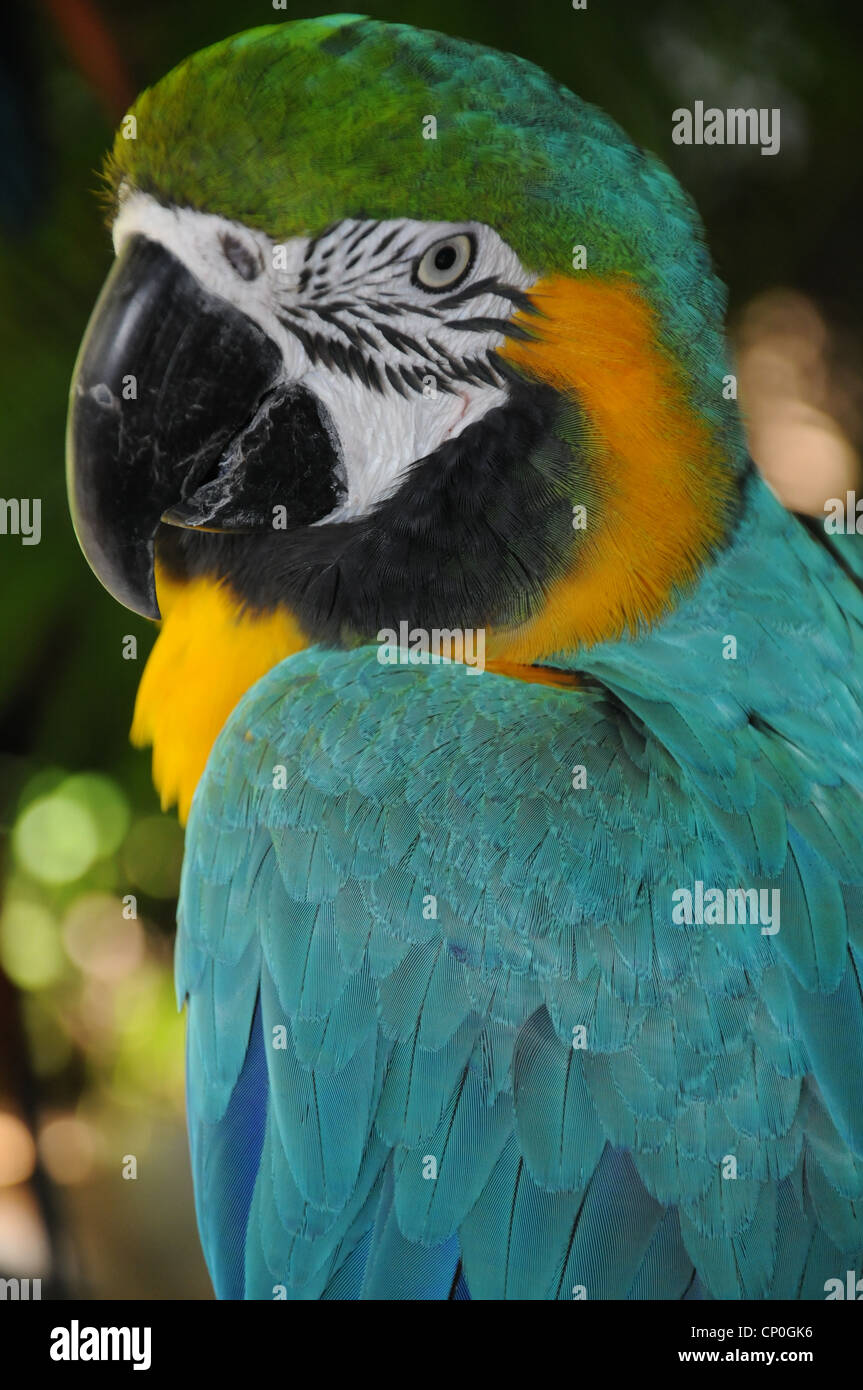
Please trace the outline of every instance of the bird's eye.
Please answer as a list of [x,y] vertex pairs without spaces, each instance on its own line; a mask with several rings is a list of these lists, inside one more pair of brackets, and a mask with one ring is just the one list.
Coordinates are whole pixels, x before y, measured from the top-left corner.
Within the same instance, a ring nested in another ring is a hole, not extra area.
[[222,250],[226,258],[236,273],[244,280],[251,281],[258,277],[261,267],[255,255],[237,238],[229,234],[225,234],[220,239]]
[[413,280],[426,290],[435,292],[451,288],[464,278],[473,263],[475,252],[474,238],[466,234],[457,234],[437,242],[427,250],[415,265]]

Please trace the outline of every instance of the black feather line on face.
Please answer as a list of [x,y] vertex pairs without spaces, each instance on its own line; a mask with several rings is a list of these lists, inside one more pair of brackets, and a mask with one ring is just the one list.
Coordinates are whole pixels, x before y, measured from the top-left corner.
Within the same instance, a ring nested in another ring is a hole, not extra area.
[[392,306],[376,300],[365,300],[367,307],[375,312],[389,316],[396,315],[400,312]]
[[409,238],[396,248],[391,257],[380,266],[374,266],[373,269],[384,269],[399,262],[413,246],[413,238]]
[[379,256],[392,242],[402,229],[401,225],[397,225],[386,234],[372,251],[372,258]]
[[[312,365],[322,364],[335,369],[350,378],[356,377],[371,390],[383,392],[382,368],[394,390],[405,397],[404,383],[413,391],[422,391],[422,376],[431,375],[438,389],[452,395],[454,389],[447,382],[499,385],[497,378],[476,357],[460,361],[431,339],[429,343],[437,354],[438,361],[427,357],[419,363],[389,365],[380,361],[381,344],[356,323],[348,321],[328,309],[309,307],[305,312],[338,329],[342,338],[314,332],[292,320],[301,311],[293,309],[283,310],[278,317],[280,322],[301,344]],[[402,354],[423,358],[424,346],[412,337],[383,323],[372,325],[380,337]],[[370,356],[362,352],[360,344],[368,346],[374,355]]]
[[477,380],[493,387],[499,386],[499,382],[490,369],[483,362],[480,358],[464,358],[464,366],[474,380]]
[[385,324],[377,325],[378,331],[387,342],[397,350],[407,353],[423,354],[423,347],[417,340],[410,335]]
[[375,352],[379,352],[379,345],[364,328],[357,323],[353,323],[353,330],[358,340],[365,344],[369,348]]
[[440,316],[436,311],[425,307],[418,304],[408,303],[401,300],[391,300],[391,307],[405,314],[417,314],[438,320]]
[[[549,586],[562,572],[572,552],[571,506],[581,460],[576,438],[583,422],[575,407],[550,388],[518,381],[510,385],[510,399],[410,468],[397,492],[364,517],[278,531],[242,535],[204,533],[165,527],[159,534],[159,559],[176,578],[204,575],[226,580],[251,609],[261,612],[286,604],[312,640],[338,646],[376,638],[377,632],[406,620],[419,627],[472,628],[522,623],[540,607]],[[555,428],[566,410],[566,439]]]
[[[304,262],[307,264],[313,257],[316,250],[332,235],[339,230],[341,223],[335,222],[326,227],[323,231],[308,241],[304,253]],[[324,253],[326,255],[332,254],[332,251],[336,249],[337,242],[328,252]]]
[[439,309],[454,307],[487,294],[508,300],[518,308],[530,312],[535,312],[535,307],[529,297],[524,291],[499,280],[493,275],[468,285],[463,289],[437,301]]
[[335,312],[331,301],[329,305],[323,306],[316,305],[310,312],[314,313],[318,318],[335,326],[344,329],[344,326],[337,312]]
[[480,332],[485,334],[492,333],[498,333],[513,339],[527,341],[531,340],[531,334],[512,320],[487,317],[449,320],[444,324],[448,328],[463,331]]
[[380,224],[377,220],[364,223],[361,223],[357,232],[353,233],[346,243],[345,248],[346,252],[350,254],[356,250],[357,246],[371,234],[373,233]]
[[402,396],[406,396],[407,394],[400,380],[398,375],[388,362],[384,367],[387,378],[395,391]]
[[422,394],[423,386],[422,376],[413,368],[409,366],[401,365],[398,369],[402,378],[408,386],[419,394]]

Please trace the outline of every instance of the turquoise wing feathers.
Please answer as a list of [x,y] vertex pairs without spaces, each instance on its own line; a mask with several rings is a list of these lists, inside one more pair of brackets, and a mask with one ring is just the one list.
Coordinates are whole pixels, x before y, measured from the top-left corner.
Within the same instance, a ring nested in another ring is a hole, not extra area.
[[[381,666],[373,646],[337,652],[313,648],[280,664],[247,695],[222,734],[192,808],[181,904],[178,991],[189,1003],[190,1126],[202,1236],[220,1295],[257,1298],[824,1298],[825,1282],[859,1266],[863,1249],[863,1077],[847,1060],[863,1051],[861,856],[863,597],[753,478],[747,518],[733,547],[663,627],[633,643],[604,644],[581,658],[576,688],[526,683],[453,665]],[[745,922],[674,921],[673,893],[695,885],[780,890],[780,929]],[[777,582],[771,552],[790,569],[787,600],[760,606],[759,595]],[[720,655],[727,636],[737,637],[737,664]]]

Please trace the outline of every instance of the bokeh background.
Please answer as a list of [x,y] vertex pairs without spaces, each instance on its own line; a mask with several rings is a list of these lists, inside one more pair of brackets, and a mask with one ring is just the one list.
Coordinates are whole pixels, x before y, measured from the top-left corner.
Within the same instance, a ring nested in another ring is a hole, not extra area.
[[[101,157],[132,96],[193,50],[243,29],[317,12],[312,5],[248,0],[6,0],[0,56],[0,497],[42,498],[42,542],[25,547],[17,536],[0,534],[0,1276],[42,1278],[42,1297],[205,1298],[211,1294],[196,1238],[183,1117],[183,1026],[172,999],[172,936],[183,836],[172,815],[163,815],[150,785],[148,756],[130,749],[127,737],[135,691],[155,631],[114,604],[91,575],[78,551],[66,509],[63,459],[66,397],[76,349],[112,253],[96,195]],[[730,298],[730,323],[753,456],[787,504],[819,516],[825,498],[862,485],[863,355],[861,36],[848,0],[700,0],[590,0],[583,11],[562,0],[463,0],[392,0],[364,11],[474,39],[529,57],[617,119],[636,141],[662,156],[697,200]],[[772,158],[751,147],[676,147],[670,113],[697,100],[713,105],[781,108],[781,152]]]

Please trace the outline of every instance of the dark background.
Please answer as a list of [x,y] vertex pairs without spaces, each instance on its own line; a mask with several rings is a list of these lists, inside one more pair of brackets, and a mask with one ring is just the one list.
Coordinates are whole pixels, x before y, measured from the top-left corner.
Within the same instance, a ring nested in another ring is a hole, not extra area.
[[[130,748],[127,737],[135,690],[154,631],[105,595],[80,556],[68,517],[63,466],[66,395],[77,347],[112,253],[96,194],[100,161],[131,98],[190,52],[243,29],[323,11],[289,2],[284,12],[261,0],[58,0],[7,2],[0,60],[0,496],[42,498],[41,544],[0,536],[0,1276],[42,1276],[44,1296],[209,1297],[194,1227],[182,1115],[182,1026],[171,997],[171,939],[182,837],[172,815],[162,815],[149,781],[149,757]],[[729,297],[740,384],[754,458],[788,503],[819,515],[824,499],[859,481],[863,352],[861,38],[850,3],[592,0],[579,12],[566,0],[439,0],[435,6],[395,0],[364,12],[477,40],[531,59],[615,118],[637,142],[661,155],[696,199]],[[677,147],[671,142],[672,112],[699,99],[711,105],[781,108],[781,151],[773,158],[748,147]],[[127,635],[138,637],[138,660],[122,658]],[[136,897],[137,918],[123,918],[121,899]]]

